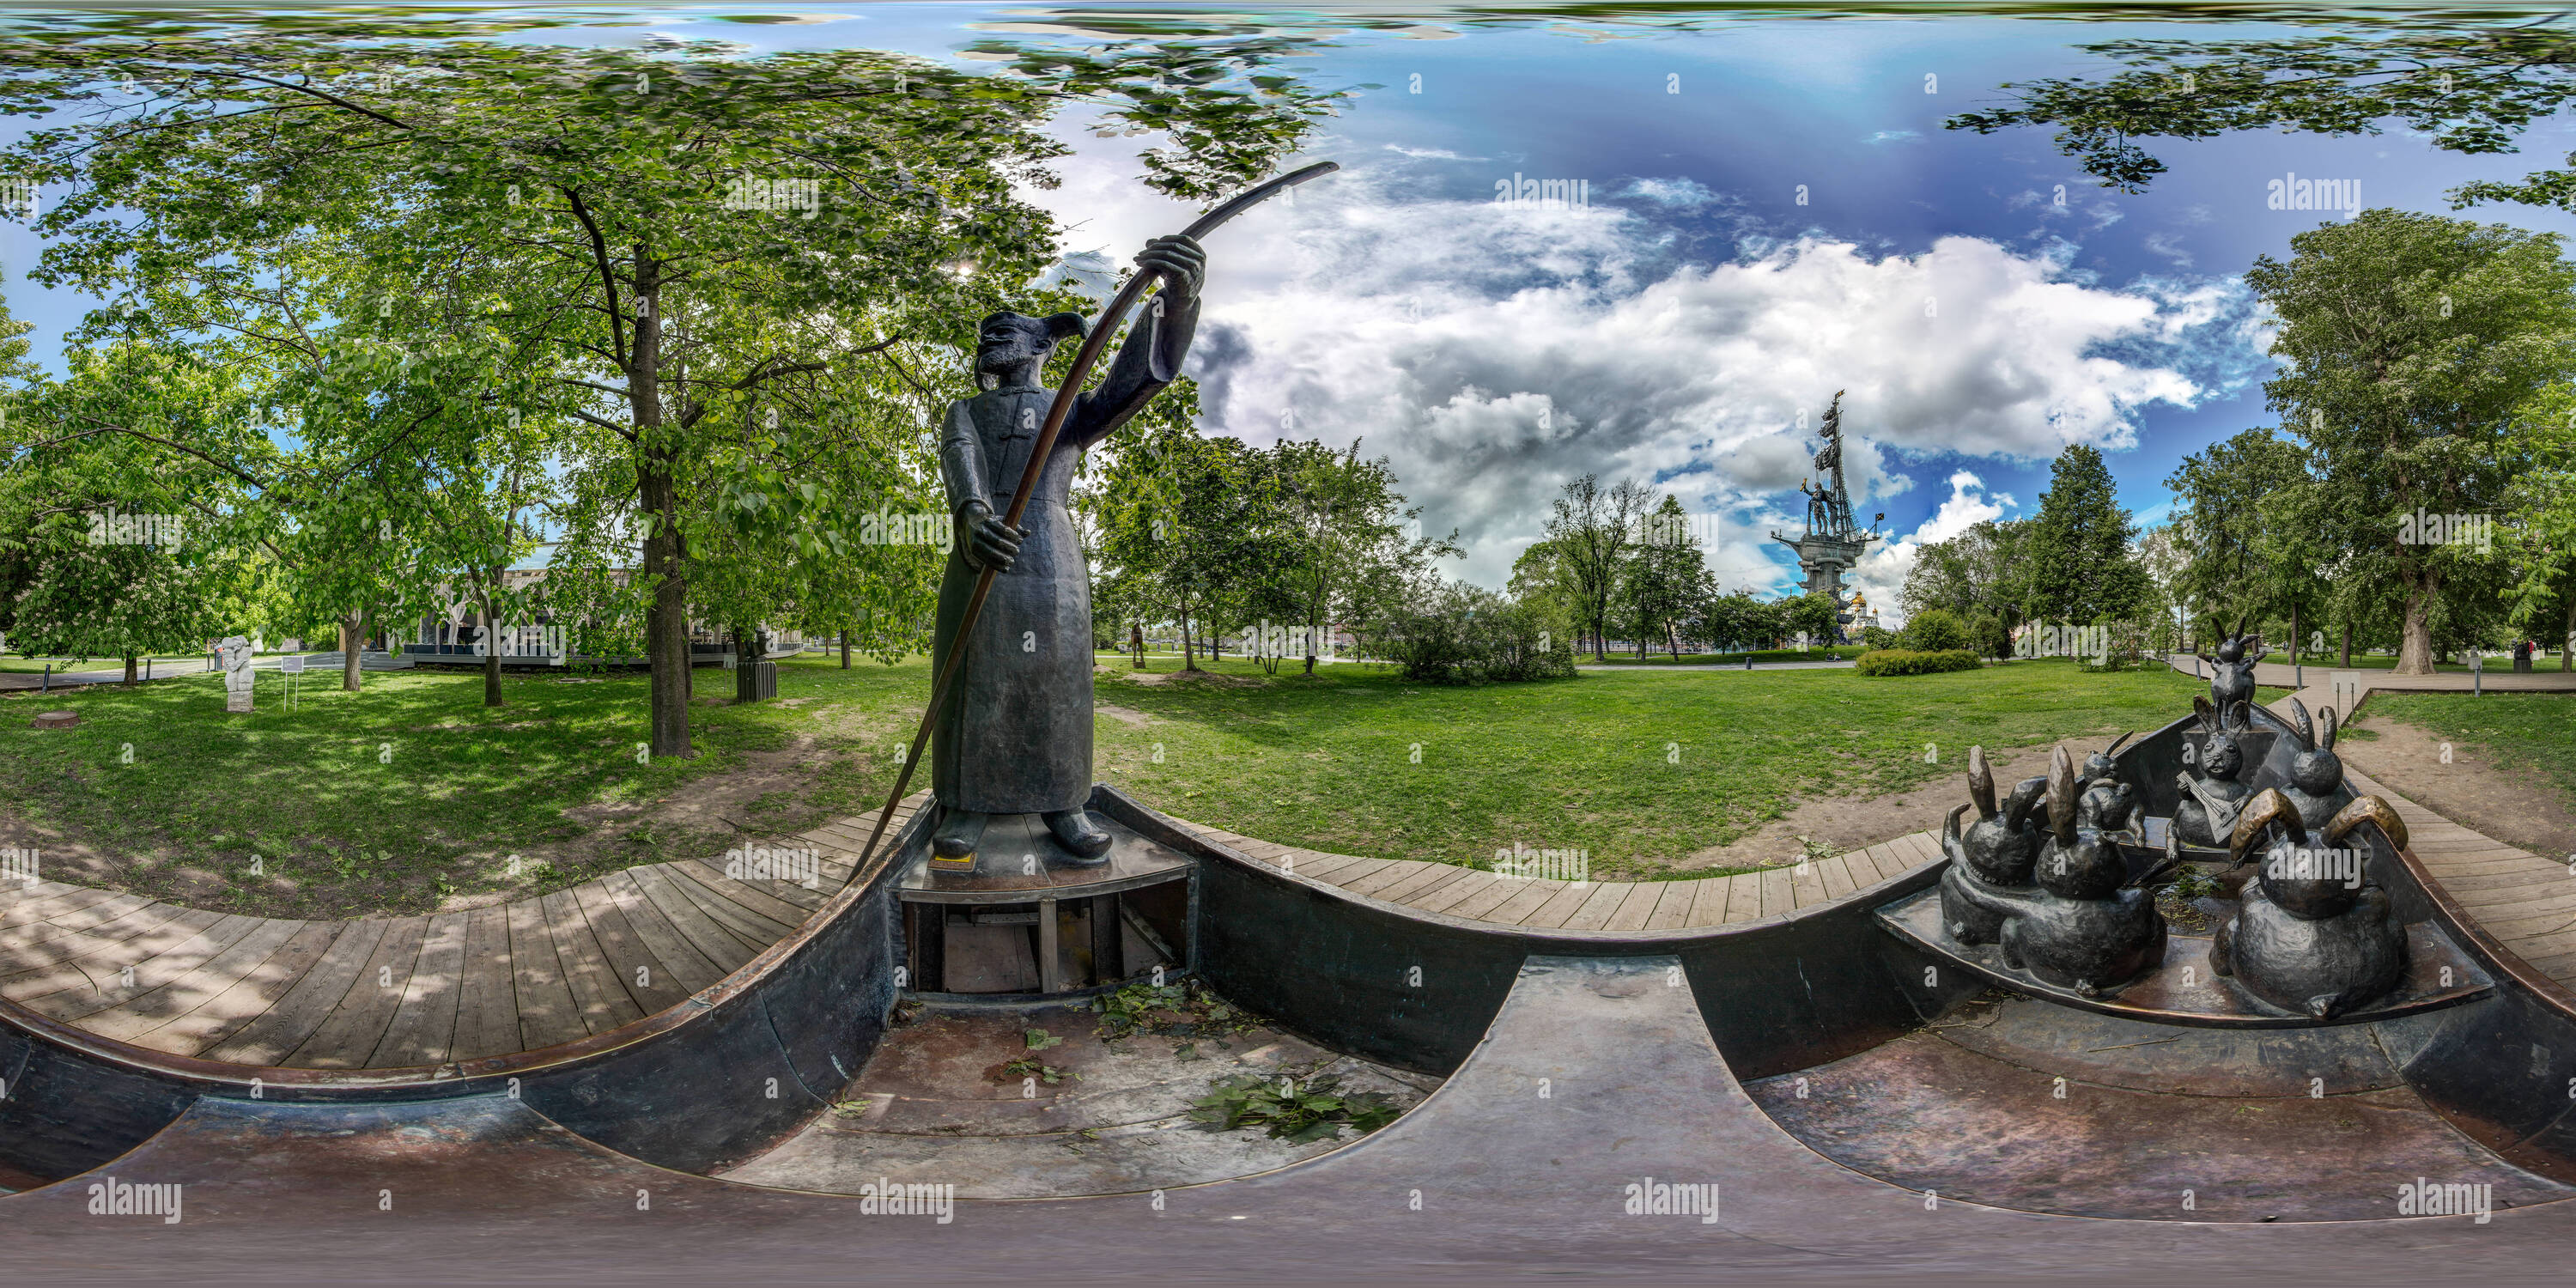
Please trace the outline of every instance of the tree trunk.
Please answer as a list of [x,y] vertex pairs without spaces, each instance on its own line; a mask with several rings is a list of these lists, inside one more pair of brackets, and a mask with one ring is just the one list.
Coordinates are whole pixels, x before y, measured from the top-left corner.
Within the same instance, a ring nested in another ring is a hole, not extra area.
[[2349,669],[2352,665],[2352,625],[2347,621],[2342,627],[2340,634],[2341,638],[2339,664],[2340,668]]
[[2435,669],[2429,626],[2431,603],[2438,586],[2438,579],[2430,574],[2421,574],[2407,590],[2399,655],[2391,674],[2410,676],[2435,674]]
[[2292,665],[2296,666],[2301,661],[2301,650],[2304,646],[2303,637],[2300,630],[2301,622],[2299,606],[2294,603],[2291,610],[2290,621],[2290,654]]
[[137,656],[129,655],[124,660],[124,683],[130,686],[139,683],[139,664]]
[[2562,637],[2561,647],[2562,672],[2576,671],[2576,589],[2571,589],[2565,632]]
[[1195,658],[1195,637],[1190,616],[1184,611],[1180,622],[1183,638],[1185,663],[1183,671],[1199,671]]
[[[495,622],[495,600],[488,592],[481,607],[483,620],[481,634],[484,651],[484,706],[497,707],[506,705],[502,692],[501,678],[502,670],[501,644]],[[498,570],[494,570],[494,580],[498,580]]]
[[846,670],[851,669],[851,647],[850,632],[845,628],[840,634],[840,668]]
[[342,687],[345,692],[359,692],[362,687],[362,670],[359,657],[363,643],[360,633],[364,620],[359,612],[353,610],[339,622],[339,633],[343,655],[342,673]]
[[685,585],[677,571],[676,486],[666,456],[649,451],[639,479],[643,509],[653,520],[652,534],[644,541],[641,571],[655,586],[647,617],[647,653],[651,671],[650,710],[650,746],[652,755],[685,757],[691,755],[688,709],[691,661],[687,634]]

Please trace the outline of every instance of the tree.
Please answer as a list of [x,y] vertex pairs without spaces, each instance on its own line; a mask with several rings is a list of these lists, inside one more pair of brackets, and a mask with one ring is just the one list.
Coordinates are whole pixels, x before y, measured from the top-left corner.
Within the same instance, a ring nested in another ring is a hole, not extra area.
[[2027,617],[2029,566],[2026,556],[2031,520],[1982,521],[1950,539],[1922,546],[1898,598],[1907,618],[1940,607],[1965,617],[1980,610],[1992,614],[2006,631]]
[[1552,502],[1553,516],[1546,525],[1547,538],[1554,544],[1576,597],[1579,623],[1591,627],[1596,660],[1606,660],[1606,628],[1638,523],[1652,502],[1651,490],[1632,479],[1603,490],[1596,474],[1587,474],[1565,483],[1562,496]]
[[2513,571],[2511,620],[2520,628],[2560,648],[2562,671],[2576,671],[2576,390],[2557,385],[2541,391],[2516,414],[2511,446],[2519,466],[2507,494],[2512,518],[2502,534]]
[[2392,582],[2404,595],[2398,674],[2429,674],[2433,666],[2433,621],[2497,591],[2501,564],[2474,542],[2457,541],[2446,517],[2428,534],[2426,516],[2490,516],[2502,505],[2513,470],[2504,433],[2515,409],[2576,368],[2576,271],[2560,258],[2556,236],[2392,210],[2371,210],[2348,223],[2327,225],[2293,236],[2290,262],[2258,257],[2246,280],[2282,320],[2271,351],[2284,365],[2265,385],[2267,403],[2306,441],[2321,487],[2313,509],[2321,542],[2351,552],[2354,562],[2345,575]]
[[1833,595],[1819,590],[1782,600],[1785,629],[1802,634],[1808,641],[1829,646],[1837,640],[1840,608]]
[[[2086,171],[2118,191],[2138,193],[2167,168],[2135,141],[2148,138],[2209,139],[2245,130],[2375,135],[2390,120],[2450,151],[2477,154],[2513,151],[2512,140],[2533,121],[2551,117],[2576,96],[2576,33],[2540,24],[2462,28],[2429,25],[2370,32],[2232,40],[2128,39],[2084,46],[2088,53],[2127,65],[2127,69],[2105,78],[2059,77],[2005,86],[2018,92],[2016,106],[1952,117],[1948,127],[1987,133],[2020,126],[2055,125],[2060,149],[2082,160]],[[2517,183],[2473,183],[2453,192],[2455,204],[2498,199],[2564,206],[2576,191],[2576,170],[2538,170]]]
[[2129,547],[2136,533],[2127,511],[2118,506],[2114,485],[2098,451],[2084,444],[2066,447],[2052,467],[2052,479],[2030,531],[2028,608],[2030,617],[2082,624],[2134,614],[2143,596],[2146,577],[2130,557]]
[[1353,591],[1374,565],[1391,564],[1405,575],[1427,568],[1431,558],[1460,554],[1454,530],[1446,540],[1407,535],[1419,531],[1420,507],[1407,508],[1384,456],[1363,462],[1357,440],[1339,454],[1317,442],[1284,441],[1271,448],[1273,474],[1282,481],[1286,524],[1285,539],[1295,545],[1294,556],[1284,567],[1283,599],[1295,605],[1305,629],[1305,674],[1314,674],[1317,645],[1349,606]]
[[1683,624],[1697,616],[1700,603],[1714,593],[1714,577],[1708,570],[1697,537],[1688,530],[1687,516],[1677,499],[1669,495],[1642,522],[1638,543],[1624,580],[1627,600],[1642,657],[1650,637],[1662,636],[1674,658],[1678,660],[1678,637]]
[[1284,558],[1286,517],[1278,478],[1267,460],[1234,438],[1202,438],[1184,425],[1159,424],[1117,456],[1100,490],[1099,554],[1114,600],[1150,605],[1182,629],[1185,670],[1197,670],[1197,649],[1204,640],[1214,656],[1217,640],[1257,587],[1281,584],[1269,571]]
[[1014,182],[1051,182],[1042,164],[1066,149],[1036,127],[1063,103],[1094,103],[1118,126],[1161,132],[1181,145],[1145,154],[1150,180],[1168,194],[1202,199],[1265,171],[1330,104],[1287,77],[1230,85],[1288,47],[1276,39],[1023,53],[1005,77],[875,51],[796,49],[748,59],[713,41],[662,52],[439,38],[457,31],[384,21],[359,41],[282,31],[246,41],[226,26],[156,27],[148,40],[14,42],[0,57],[0,111],[43,115],[70,101],[109,105],[30,132],[10,157],[9,176],[71,187],[72,196],[44,215],[46,280],[96,290],[172,279],[282,242],[329,243],[413,346],[479,323],[508,335],[508,360],[484,369],[538,373],[544,392],[516,405],[589,425],[565,450],[599,475],[622,474],[632,491],[585,494],[625,511],[592,526],[640,541],[645,649],[652,663],[651,748],[688,756],[689,520],[752,493],[797,521],[808,551],[833,512],[800,496],[777,453],[732,439],[732,427],[792,381],[844,372],[908,336],[960,335],[1034,276],[1052,240],[1046,217],[1011,194]]
[[1949,651],[1969,648],[1973,641],[1961,618],[1947,609],[1933,608],[1911,618],[1901,635],[1904,647],[1925,651]]
[[2317,597],[2309,587],[2327,556],[2317,545],[2312,498],[2292,495],[2309,484],[2307,452],[2261,428],[2246,430],[2185,459],[2166,482],[2180,506],[2179,528],[2190,537],[2176,580],[2177,604],[2193,605],[2199,617],[2226,631],[2242,619],[2261,621],[2265,614],[2313,609]]

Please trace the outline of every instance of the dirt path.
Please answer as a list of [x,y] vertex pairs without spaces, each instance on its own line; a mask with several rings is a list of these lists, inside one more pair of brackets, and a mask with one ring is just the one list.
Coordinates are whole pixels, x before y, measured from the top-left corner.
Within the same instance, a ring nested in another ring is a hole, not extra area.
[[[1938,830],[1947,811],[1968,800],[1964,753],[1950,774],[1900,793],[1811,799],[1733,842],[1696,851],[1678,869],[1766,867],[1795,862],[1802,854],[1801,837],[1849,852],[1919,831]],[[1988,752],[2000,797],[2018,780],[2046,772],[2053,743]],[[2109,744],[2109,738],[2064,739],[2064,744],[2077,761]]]
[[2484,835],[2546,857],[2576,856],[2576,802],[2537,770],[2498,766],[2484,748],[2472,743],[2452,743],[2450,763],[2442,763],[2443,738],[2426,728],[2372,713],[2366,706],[2354,732],[2377,734],[2376,738],[2346,737],[2335,747],[2344,762],[2436,813]]

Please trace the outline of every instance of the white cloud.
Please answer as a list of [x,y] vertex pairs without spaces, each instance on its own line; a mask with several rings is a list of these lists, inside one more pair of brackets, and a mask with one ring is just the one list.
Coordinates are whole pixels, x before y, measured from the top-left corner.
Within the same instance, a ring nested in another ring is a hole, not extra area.
[[[1259,444],[1277,440],[1285,411],[1296,435],[1385,454],[1431,529],[1460,528],[1466,577],[1499,586],[1569,477],[1661,479],[1695,511],[1727,515],[1732,549],[1713,553],[1711,566],[1751,574],[1772,561],[1760,534],[1796,528],[1813,424],[1836,389],[1845,389],[1846,465],[1860,499],[1882,498],[1910,486],[1891,466],[1914,452],[2041,459],[2070,443],[2130,446],[2138,410],[2152,402],[2189,406],[2219,390],[2197,367],[2243,336],[2242,301],[2223,286],[2172,281],[2119,291],[2074,279],[2061,255],[2019,254],[1980,238],[1946,237],[1915,256],[1879,255],[1820,235],[1743,245],[1731,263],[1688,262],[1650,208],[1535,209],[1423,194],[1417,181],[1365,163],[1303,189],[1295,205],[1260,208],[1209,239],[1208,306],[1192,371],[1203,381],[1208,428]],[[1140,190],[1130,161],[1103,153],[1066,159],[1063,188],[1030,197],[1085,224],[1067,236],[1068,249],[1107,244],[1122,263],[1147,237],[1187,223],[1193,211]]]
[[1624,197],[1635,197],[1664,207],[1676,209],[1694,209],[1719,201],[1718,194],[1697,181],[1686,178],[1638,178],[1617,194]]
[[1866,595],[1869,603],[1880,611],[1882,623],[1892,628],[1902,625],[1901,590],[1923,547],[1960,535],[1976,523],[1999,518],[2016,504],[2010,494],[1985,495],[1982,480],[1970,471],[1960,470],[1949,476],[1950,496],[1911,535],[1879,545],[1863,556],[1845,580]]
[[1413,159],[1460,161],[1478,161],[1491,159],[1483,157],[1471,157],[1450,150],[1431,148],[1412,148],[1393,143],[1384,144],[1385,150]]

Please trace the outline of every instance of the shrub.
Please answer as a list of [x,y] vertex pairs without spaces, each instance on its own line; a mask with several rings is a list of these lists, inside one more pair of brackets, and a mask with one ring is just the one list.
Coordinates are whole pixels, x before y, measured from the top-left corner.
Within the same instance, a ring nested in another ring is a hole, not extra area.
[[1875,625],[1863,627],[1861,643],[1868,649],[1885,649],[1897,647],[1899,638],[1897,633]]
[[1971,645],[1968,631],[1957,615],[1945,609],[1929,609],[1915,616],[1899,635],[1901,649],[1925,652],[1943,652],[1968,649]]
[[1572,640],[1552,629],[1544,615],[1536,607],[1460,581],[1433,588],[1391,612],[1381,631],[1384,650],[1409,680],[1443,684],[1468,684],[1568,677],[1574,672]]
[[1963,649],[1928,651],[1901,649],[1884,649],[1864,653],[1856,660],[1856,670],[1862,675],[1881,676],[1914,675],[1978,669],[1982,663],[1976,654]]
[[1966,647],[1982,656],[2001,659],[2011,656],[2013,642],[2010,633],[1998,616],[1982,610],[1969,616],[1964,625],[1969,639]]

